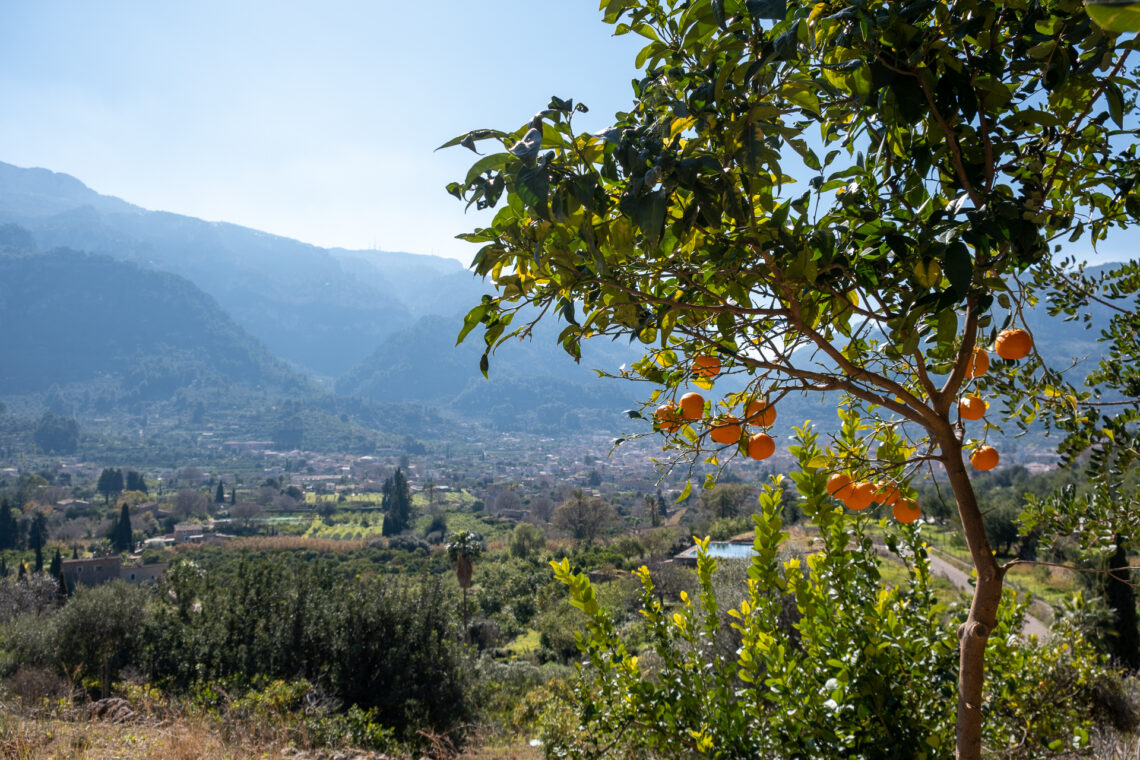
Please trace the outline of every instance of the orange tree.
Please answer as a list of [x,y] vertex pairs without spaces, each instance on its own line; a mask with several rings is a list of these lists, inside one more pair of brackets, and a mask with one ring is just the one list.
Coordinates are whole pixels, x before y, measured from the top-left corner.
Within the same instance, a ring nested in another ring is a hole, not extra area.
[[[596,135],[574,131],[573,117],[585,107],[557,98],[518,131],[475,130],[448,143],[473,149],[494,144],[449,191],[478,208],[499,207],[490,225],[462,237],[481,246],[472,266],[499,288],[468,314],[460,338],[481,325],[488,353],[550,314],[566,323],[559,341],[576,358],[583,338],[632,335],[646,346],[632,373],[657,385],[649,403],[668,402],[686,382],[711,388],[710,364],[696,356],[716,356],[720,375],[741,375],[745,391],[706,402],[697,420],[667,408],[655,421],[676,456],[706,457],[715,464],[746,450],[746,440],[720,445],[709,434],[758,398],[773,404],[788,393],[832,394],[867,427],[859,446],[837,443],[806,464],[823,473],[843,471],[858,480],[889,479],[903,489],[918,466],[929,462],[950,482],[977,577],[968,617],[960,629],[956,742],[959,758],[980,757],[985,650],[1000,609],[1004,572],[988,544],[966,460],[977,444],[957,411],[963,391],[987,393],[982,354],[1004,328],[1016,325],[1030,293],[1020,284],[1058,240],[1095,241],[1140,216],[1135,132],[1125,123],[1138,89],[1128,59],[1136,40],[1098,27],[1078,0],[786,2],[779,0],[603,0],[602,11],[617,33],[644,36],[632,107]],[[1048,388],[995,384],[1026,417]],[[1011,375],[1007,362],[994,361],[998,374]]]

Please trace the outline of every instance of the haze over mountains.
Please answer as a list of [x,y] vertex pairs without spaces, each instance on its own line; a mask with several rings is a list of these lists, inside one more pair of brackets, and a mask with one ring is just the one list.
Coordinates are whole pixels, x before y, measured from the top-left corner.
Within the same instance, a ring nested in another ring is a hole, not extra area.
[[490,383],[478,372],[479,337],[453,351],[462,316],[488,289],[455,260],[416,254],[322,248],[230,224],[147,210],[95,192],[70,175],[0,164],[0,356],[28,358],[0,380],[0,396],[42,392],[53,386],[101,388],[97,398],[137,401],[166,399],[187,388],[240,387],[289,396],[320,394],[317,381],[342,393],[382,403],[416,403],[455,409],[508,426],[529,422],[577,424],[579,410],[590,417],[600,408],[620,412],[635,396],[627,386],[593,383],[592,363],[614,370],[634,353],[626,347],[600,345],[577,366],[550,340],[539,339],[502,354]]
[[[637,345],[590,341],[578,366],[555,344],[556,326],[542,324],[532,340],[506,347],[493,358],[489,382],[477,370],[482,344],[477,331],[461,346],[454,346],[462,315],[490,289],[455,260],[407,253],[326,249],[235,225],[149,210],[97,193],[69,175],[0,164],[0,355],[7,366],[0,376],[0,396],[25,400],[34,409],[52,389],[69,397],[68,410],[82,416],[145,403],[177,400],[210,409],[214,398],[241,391],[271,404],[278,398],[320,406],[346,424],[344,409],[372,409],[360,418],[376,419],[376,405],[412,404],[446,410],[505,429],[549,430],[621,426],[621,410],[633,406],[646,389],[614,381],[597,382],[594,367],[613,372],[639,354]],[[1055,360],[1098,353],[1095,334],[1074,323],[1048,322],[1040,308],[1027,316],[1032,329],[1050,338],[1040,346]],[[786,421],[828,417],[816,399],[785,399]]]

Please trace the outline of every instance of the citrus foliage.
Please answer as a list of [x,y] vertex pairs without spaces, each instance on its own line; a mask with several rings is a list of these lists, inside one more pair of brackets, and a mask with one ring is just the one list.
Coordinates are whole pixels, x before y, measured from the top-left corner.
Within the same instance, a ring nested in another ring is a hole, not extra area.
[[[1096,242],[1140,217],[1138,133],[1124,118],[1136,101],[1137,83],[1127,59],[1139,43],[1094,24],[1079,0],[778,2],[762,0],[604,0],[600,6],[617,33],[644,36],[632,108],[596,135],[575,132],[572,119],[586,108],[558,97],[517,131],[475,130],[447,144],[497,146],[448,190],[477,208],[498,207],[492,225],[461,237],[481,245],[472,265],[500,291],[469,312],[459,338],[483,326],[485,372],[492,349],[551,314],[565,322],[559,341],[577,359],[582,339],[626,336],[647,346],[631,373],[658,386],[647,403],[665,403],[656,425],[680,458],[704,456],[713,466],[747,450],[744,432],[735,423],[755,399],[777,404],[785,394],[843,392],[846,412],[866,422],[860,459],[830,452],[819,467],[889,474],[903,488],[920,463],[936,460],[950,481],[978,579],[970,616],[961,629],[957,751],[961,758],[980,758],[985,641],[995,629],[1005,569],[993,560],[962,449],[984,449],[984,430],[975,441],[956,415],[959,395],[992,389],[1008,402],[1006,414],[1027,425],[1064,393],[1057,375],[1032,352],[1020,374],[984,350],[1003,330],[1019,326],[1027,276],[1048,263],[1057,240]],[[716,380],[736,374],[746,390],[669,407],[687,384],[713,388],[712,361],[697,356],[716,357]],[[901,465],[891,449],[908,450]]]
[[[1045,3],[790,3],[778,23],[766,24],[752,12],[778,4],[613,0],[602,4],[617,33],[639,33],[650,41],[638,60],[647,73],[635,86],[636,106],[599,134],[575,134],[572,117],[584,107],[556,98],[530,124],[513,133],[479,129],[452,142],[498,141],[505,150],[482,157],[451,191],[481,207],[502,204],[492,226],[464,236],[483,245],[473,262],[477,273],[491,277],[502,293],[471,310],[463,334],[482,323],[489,350],[507,337],[517,304],[532,303],[565,319],[562,344],[577,357],[581,339],[599,334],[637,335],[658,359],[636,365],[638,374],[669,389],[702,375],[684,357],[716,355],[723,373],[748,373],[756,390],[772,398],[791,391],[826,389],[833,373],[845,375],[845,388],[861,401],[913,421],[928,422],[934,389],[921,375],[949,373],[965,360],[979,334],[985,343],[1017,316],[1018,274],[1047,257],[1050,241],[1062,236],[1102,239],[1110,226],[1136,218],[1140,205],[1130,192],[1138,164],[1122,118],[1136,86],[1124,64],[1135,42],[1099,30],[1075,0]],[[804,346],[819,350],[809,362],[792,355]],[[965,373],[958,369],[944,390],[955,390]]]
[[[804,558],[787,557],[783,544],[779,478],[764,486],[745,601],[725,610],[713,589],[717,561],[708,555],[708,540],[699,542],[697,598],[682,594],[678,605],[663,605],[648,569],[638,569],[645,645],[636,651],[626,643],[633,638],[599,602],[587,576],[572,572],[569,561],[552,563],[557,578],[569,588],[572,604],[587,616],[587,633],[578,639],[585,658],[578,690],[581,727],[549,737],[551,757],[642,756],[934,758],[947,756],[954,742],[953,696],[956,686],[956,625],[964,611],[947,610],[937,603],[931,587],[929,560],[919,527],[905,527],[888,534],[887,543],[909,568],[905,583],[892,589],[883,585],[869,529],[874,522],[843,512],[826,493],[826,472],[808,465],[821,454],[815,434],[805,430],[795,450],[805,470],[794,478],[806,511],[820,528],[819,550]],[[1052,646],[1027,646],[1018,636],[1026,603],[1007,603],[991,641],[990,657],[999,674],[987,693],[987,747],[1011,749],[1017,757],[1045,756],[1049,748],[1080,746],[1088,741],[1089,694],[1108,672],[1085,643],[1066,640]],[[794,601],[794,617],[787,615],[786,599]]]

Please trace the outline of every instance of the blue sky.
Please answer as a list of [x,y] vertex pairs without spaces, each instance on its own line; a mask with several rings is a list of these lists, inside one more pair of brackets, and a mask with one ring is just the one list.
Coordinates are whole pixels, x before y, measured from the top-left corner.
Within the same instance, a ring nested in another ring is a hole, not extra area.
[[[477,127],[516,128],[544,106],[552,94],[586,103],[592,111],[576,120],[580,129],[598,130],[630,102],[637,36],[613,37],[593,0],[488,0],[423,4],[382,0],[329,0],[325,2],[201,0],[187,3],[58,1],[0,3],[0,161],[69,173],[100,192],[146,207],[236,223],[324,246],[401,250],[454,257],[468,264],[476,248],[453,238],[481,221],[443,191],[445,184],[462,176],[474,155],[460,147],[436,153],[433,148],[458,134]],[[1103,244],[1098,260],[1131,258],[1140,235],[1130,231]]]
[[469,262],[476,248],[453,238],[479,221],[443,190],[464,173],[474,155],[460,148],[433,153],[435,147],[472,127],[516,128],[546,105],[552,93],[588,104],[592,112],[578,119],[583,129],[599,129],[630,103],[636,38],[612,36],[593,0],[481,0],[477,2],[242,2],[144,3],[80,1],[0,4],[0,161],[72,174],[97,191],[146,207],[241,224],[320,245],[436,253]]

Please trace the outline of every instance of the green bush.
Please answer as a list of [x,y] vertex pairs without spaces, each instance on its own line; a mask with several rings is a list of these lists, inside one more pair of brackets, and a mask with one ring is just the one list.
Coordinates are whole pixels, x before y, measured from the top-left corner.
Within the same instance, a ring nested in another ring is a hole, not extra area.
[[[933,592],[921,525],[887,527],[887,543],[908,569],[894,588],[883,584],[866,517],[846,513],[823,494],[826,473],[806,467],[794,477],[802,498],[801,506],[820,530],[818,551],[802,559],[783,551],[780,480],[767,485],[760,497],[762,511],[755,516],[755,555],[740,586],[719,583],[718,562],[707,554],[707,538],[700,545],[695,592],[680,591],[678,604],[665,603],[648,568],[634,572],[642,584],[638,616],[645,624],[636,635],[584,574],[575,572],[568,560],[553,563],[556,577],[569,588],[571,605],[584,613],[585,632],[578,641],[584,664],[573,691],[577,719],[548,722],[546,748],[552,757],[621,757],[686,756],[816,758],[941,758],[953,754],[958,652],[955,632],[966,611],[943,609]],[[1078,632],[1060,630],[1044,647],[1022,641],[1019,634],[1026,605],[1005,603],[986,654],[991,674],[986,693],[986,743],[998,757],[1035,758],[1087,746],[1091,724],[1105,704],[1119,704],[1119,681]],[[809,432],[792,452],[808,463],[820,452]]]
[[517,525],[511,535],[508,545],[511,556],[520,559],[527,559],[534,555],[545,551],[546,543],[546,536],[542,529],[536,525],[524,522]]
[[236,573],[214,576],[177,564],[169,574],[168,594],[162,595],[145,636],[144,670],[151,678],[170,688],[187,690],[196,683],[224,681],[249,686],[261,678],[310,681],[345,705],[356,705],[403,738],[412,738],[420,727],[444,732],[465,722],[472,712],[472,699],[467,687],[466,660],[454,627],[454,606],[437,579],[346,578],[323,561],[301,561],[282,555],[260,557],[241,556]]

